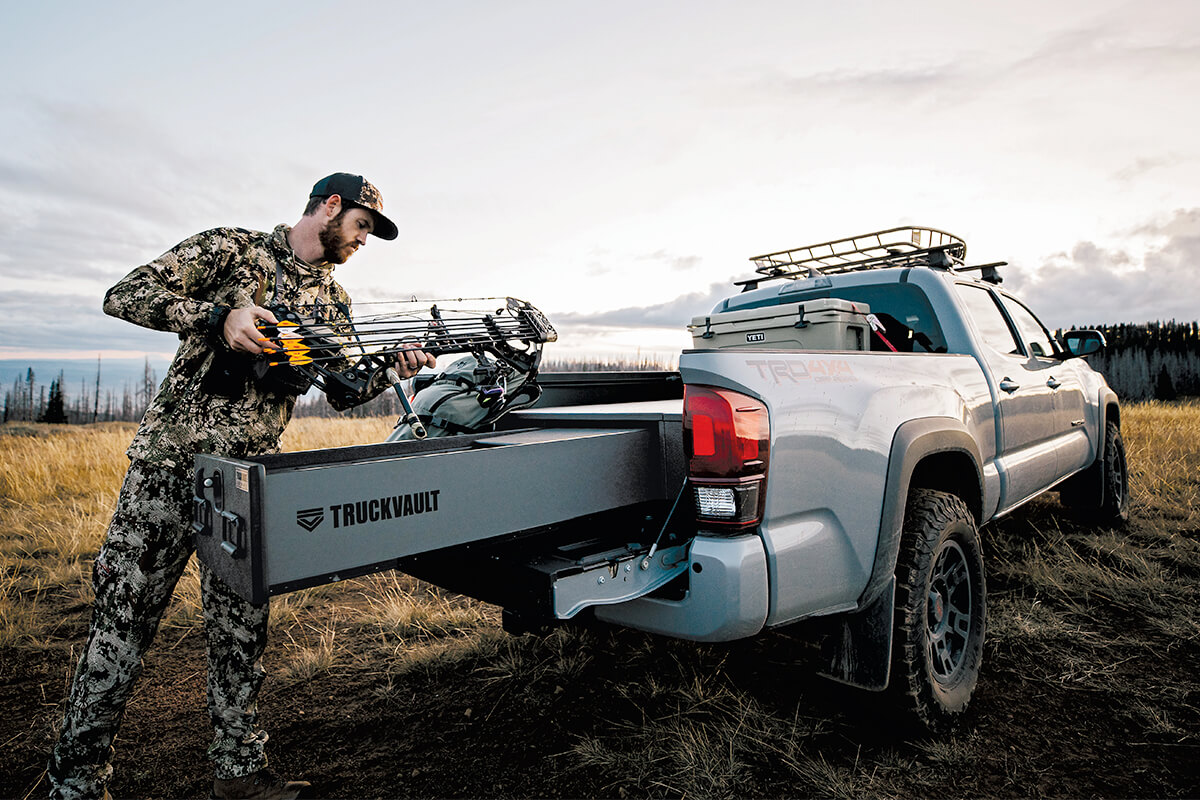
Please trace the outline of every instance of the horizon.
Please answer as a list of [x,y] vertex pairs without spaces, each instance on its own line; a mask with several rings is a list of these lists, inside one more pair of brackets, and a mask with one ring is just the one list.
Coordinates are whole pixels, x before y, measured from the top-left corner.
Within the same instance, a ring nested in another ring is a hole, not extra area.
[[[0,386],[7,393],[14,381],[23,383],[29,369],[34,371],[35,385],[48,387],[62,373],[64,391],[71,398],[71,389],[83,383],[86,391],[94,391],[97,365],[99,366],[102,391],[132,388],[141,380],[147,365],[154,371],[156,383],[164,378],[173,356],[160,354],[137,357],[104,357],[100,353],[98,358],[62,358],[36,359],[0,358]],[[557,355],[549,344],[544,356],[544,364],[581,364],[612,363],[626,367],[640,363],[654,363],[673,369],[678,362],[679,351],[672,353],[588,353],[572,355]],[[1142,322],[1078,323],[1055,328],[1052,333],[1073,328],[1082,329],[1128,326],[1136,328],[1147,328],[1154,325],[1200,325],[1200,313],[1191,320],[1150,320]]]

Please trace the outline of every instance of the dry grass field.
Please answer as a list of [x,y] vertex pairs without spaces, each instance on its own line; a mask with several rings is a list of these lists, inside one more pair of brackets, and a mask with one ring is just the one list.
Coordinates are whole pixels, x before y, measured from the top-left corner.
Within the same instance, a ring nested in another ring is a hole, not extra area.
[[[1088,528],[1066,514],[1052,495],[983,530],[991,603],[983,676],[966,727],[956,735],[938,740],[905,739],[880,715],[872,697],[816,679],[801,627],[730,645],[698,645],[601,627],[564,627],[543,638],[509,636],[500,631],[498,610],[391,572],[274,598],[261,719],[272,735],[273,765],[281,772],[313,781],[320,795],[332,797],[1196,797],[1200,792],[1200,403],[1128,405],[1123,422],[1131,469],[1132,517],[1126,530]],[[0,427],[0,703],[0,797],[45,797],[44,764],[88,614],[90,568],[121,481],[132,425]],[[114,796],[206,797],[208,780],[203,640],[194,563],[167,614],[117,743]],[[298,419],[287,434],[288,450],[382,441],[392,421]]]

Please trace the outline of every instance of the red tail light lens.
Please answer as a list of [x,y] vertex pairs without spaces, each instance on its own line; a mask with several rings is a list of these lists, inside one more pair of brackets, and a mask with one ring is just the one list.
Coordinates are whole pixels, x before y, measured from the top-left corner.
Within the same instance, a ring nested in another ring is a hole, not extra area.
[[761,519],[766,476],[769,462],[769,416],[765,405],[757,399],[726,389],[689,385],[685,389],[683,422],[685,447],[689,462],[689,478],[693,488],[698,520],[705,523],[742,528],[757,524]]

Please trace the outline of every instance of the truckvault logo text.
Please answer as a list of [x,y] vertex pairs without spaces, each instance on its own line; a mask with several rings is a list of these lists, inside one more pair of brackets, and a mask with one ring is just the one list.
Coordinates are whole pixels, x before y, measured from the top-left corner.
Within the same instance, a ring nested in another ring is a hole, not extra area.
[[332,504],[325,508],[301,509],[297,511],[297,524],[310,533],[324,522],[327,510],[335,529],[411,516],[438,512],[440,490],[428,490],[349,502]]

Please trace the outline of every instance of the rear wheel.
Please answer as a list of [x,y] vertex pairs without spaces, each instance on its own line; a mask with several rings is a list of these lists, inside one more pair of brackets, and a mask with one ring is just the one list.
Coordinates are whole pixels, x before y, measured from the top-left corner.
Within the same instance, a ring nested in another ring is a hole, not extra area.
[[1060,498],[1063,503],[1102,524],[1119,525],[1127,522],[1129,516],[1128,477],[1125,447],[1119,426],[1114,422],[1107,422],[1105,429],[1105,437],[1102,454],[1088,469],[1066,482],[1060,491]]
[[895,628],[891,690],[901,709],[931,732],[947,732],[961,719],[976,685],[981,664],[986,615],[986,591],[983,565],[975,519],[963,501],[953,494],[916,488],[909,495],[897,567]]

